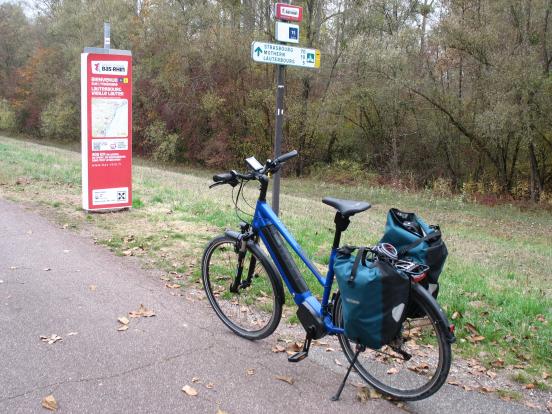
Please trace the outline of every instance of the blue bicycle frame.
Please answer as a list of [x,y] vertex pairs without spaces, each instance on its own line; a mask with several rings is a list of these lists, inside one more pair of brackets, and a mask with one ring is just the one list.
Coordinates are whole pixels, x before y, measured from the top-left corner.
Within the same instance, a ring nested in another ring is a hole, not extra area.
[[[253,230],[260,236],[289,291],[292,295],[296,304],[300,305],[306,301],[312,307],[323,320],[327,332],[331,334],[344,334],[344,329],[335,326],[328,311],[328,305],[334,278],[333,266],[338,249],[334,246],[331,251],[327,275],[324,278],[308,258],[292,235],[276,215],[270,206],[264,200],[258,200],[257,202],[252,225]],[[299,293],[294,287],[294,283],[289,280],[288,276],[272,242],[262,230],[272,225],[316,278],[324,290],[321,304],[308,288]]]

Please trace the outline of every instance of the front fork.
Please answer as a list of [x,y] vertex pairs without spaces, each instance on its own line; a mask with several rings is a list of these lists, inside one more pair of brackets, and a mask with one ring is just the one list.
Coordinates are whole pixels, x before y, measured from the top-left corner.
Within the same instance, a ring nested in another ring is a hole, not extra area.
[[251,256],[246,280],[242,282],[242,277],[244,268],[244,264],[247,251],[247,243],[250,238],[256,237],[250,230],[249,224],[245,223],[240,223],[241,232],[236,243],[235,248],[238,255],[238,265],[236,271],[236,275],[230,287],[230,291],[233,293],[238,293],[240,289],[245,289],[251,285],[251,281],[254,275],[254,271],[256,266],[256,258],[253,254]]

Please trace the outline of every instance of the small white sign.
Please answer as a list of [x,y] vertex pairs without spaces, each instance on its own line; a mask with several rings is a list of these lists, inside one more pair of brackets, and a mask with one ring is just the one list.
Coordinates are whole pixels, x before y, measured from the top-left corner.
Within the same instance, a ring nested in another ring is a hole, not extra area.
[[122,188],[97,189],[92,191],[92,203],[95,207],[97,205],[116,204],[123,204],[128,203],[128,190],[127,186]]
[[276,22],[275,36],[277,40],[281,42],[294,43],[299,43],[299,26],[295,24],[286,23],[282,22]]
[[92,60],[91,63],[91,69],[92,74],[98,74],[119,75],[126,76],[128,71],[128,61],[96,61]]
[[257,62],[264,63],[284,65],[305,67],[310,68],[320,68],[320,51],[316,49],[309,49],[278,44],[274,44],[261,42],[252,42],[251,51],[253,60]]

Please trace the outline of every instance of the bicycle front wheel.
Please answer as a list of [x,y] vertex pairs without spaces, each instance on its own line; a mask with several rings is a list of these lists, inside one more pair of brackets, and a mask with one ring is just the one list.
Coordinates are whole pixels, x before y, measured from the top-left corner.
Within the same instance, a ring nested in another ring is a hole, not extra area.
[[218,316],[226,326],[238,335],[251,340],[261,339],[270,335],[277,327],[281,318],[282,306],[284,300],[282,283],[277,277],[267,257],[259,250],[255,251],[248,247],[243,260],[243,268],[238,277],[238,242],[233,238],[226,236],[220,236],[209,243],[205,250],[202,261],[202,279],[207,298]]
[[[418,400],[426,398],[435,393],[443,385],[449,372],[451,361],[451,346],[447,339],[447,334],[438,322],[438,310],[425,298],[412,289],[412,301],[420,308],[415,317],[404,320],[401,332],[394,341],[378,350],[367,349],[359,354],[357,361],[354,366],[359,376],[384,395],[401,400]],[[344,335],[338,335],[341,347],[350,363],[356,352],[357,345]],[[341,300],[339,297],[334,306],[333,318],[337,326],[343,327]]]

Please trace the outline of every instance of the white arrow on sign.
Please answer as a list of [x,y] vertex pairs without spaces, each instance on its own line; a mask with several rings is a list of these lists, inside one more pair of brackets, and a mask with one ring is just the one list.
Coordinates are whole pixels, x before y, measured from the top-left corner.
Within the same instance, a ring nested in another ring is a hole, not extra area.
[[255,62],[303,67],[312,68],[320,68],[320,51],[316,49],[309,49],[278,44],[259,42],[252,42],[251,49],[252,58]]

